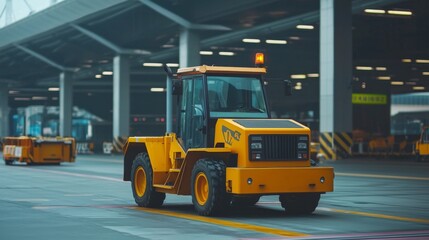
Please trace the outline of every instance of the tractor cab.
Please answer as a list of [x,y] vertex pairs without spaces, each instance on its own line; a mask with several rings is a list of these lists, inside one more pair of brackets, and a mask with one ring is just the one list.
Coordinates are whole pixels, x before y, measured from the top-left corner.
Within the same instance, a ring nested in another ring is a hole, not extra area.
[[264,84],[263,77],[266,72],[264,68],[217,67],[216,67],[215,66],[203,66],[179,69],[178,76],[182,90],[179,102],[178,131],[178,136],[182,141],[182,145],[185,150],[192,148],[213,147],[215,126],[218,119],[266,119],[270,117],[264,92]]

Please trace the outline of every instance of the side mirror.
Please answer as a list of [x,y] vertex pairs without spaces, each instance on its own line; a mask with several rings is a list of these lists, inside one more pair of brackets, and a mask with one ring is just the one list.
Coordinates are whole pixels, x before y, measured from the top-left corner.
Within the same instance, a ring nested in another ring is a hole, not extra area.
[[285,96],[291,96],[292,94],[292,82],[289,80],[284,80],[284,92]]
[[173,80],[173,93],[171,94],[179,96],[182,95],[183,89],[182,85],[182,81],[180,80]]

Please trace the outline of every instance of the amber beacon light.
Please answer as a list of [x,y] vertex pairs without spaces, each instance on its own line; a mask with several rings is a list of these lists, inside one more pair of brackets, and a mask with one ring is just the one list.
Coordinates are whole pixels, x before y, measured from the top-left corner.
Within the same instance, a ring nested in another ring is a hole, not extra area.
[[262,53],[256,53],[255,58],[255,65],[258,67],[263,67],[264,65],[264,54]]

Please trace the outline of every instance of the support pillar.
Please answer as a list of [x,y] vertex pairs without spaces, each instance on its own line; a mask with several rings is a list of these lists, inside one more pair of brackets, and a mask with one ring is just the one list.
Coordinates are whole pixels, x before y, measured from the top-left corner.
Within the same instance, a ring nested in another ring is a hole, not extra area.
[[0,138],[5,137],[9,135],[9,111],[8,101],[9,97],[8,94],[8,89],[7,87],[3,87],[1,88],[0,89]]
[[129,134],[130,108],[130,67],[129,60],[126,56],[120,55],[116,55],[113,60],[113,140],[113,146],[116,151],[121,151],[123,145]]
[[198,33],[194,31],[188,29],[184,29],[180,34],[179,57],[179,61],[180,67],[189,67],[196,66],[200,65],[200,61],[201,61],[199,52],[200,50],[200,39]]
[[60,131],[60,136],[65,137],[72,137],[72,123],[73,101],[73,81],[71,72],[62,72],[60,75],[60,108],[59,112],[60,118],[60,122],[59,127],[60,125],[59,133]]
[[337,0],[320,0],[320,137],[321,151],[327,159],[336,159],[350,154],[352,142],[351,136],[352,126],[352,88],[351,84],[352,80],[352,16],[351,1]]

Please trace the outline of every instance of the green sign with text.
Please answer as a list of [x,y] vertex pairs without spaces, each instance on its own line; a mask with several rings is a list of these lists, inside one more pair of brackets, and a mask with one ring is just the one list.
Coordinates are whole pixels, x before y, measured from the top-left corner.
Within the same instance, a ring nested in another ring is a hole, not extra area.
[[352,104],[356,104],[375,105],[386,105],[387,103],[387,95],[381,94],[365,94],[356,93],[352,94]]

